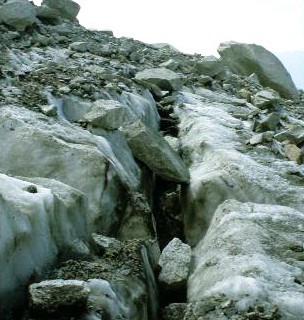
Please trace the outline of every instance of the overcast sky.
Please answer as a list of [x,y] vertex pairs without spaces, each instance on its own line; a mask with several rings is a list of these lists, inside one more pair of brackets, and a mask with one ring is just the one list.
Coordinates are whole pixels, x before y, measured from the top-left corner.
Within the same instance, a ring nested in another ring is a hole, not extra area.
[[76,0],[82,7],[78,17],[81,24],[88,28],[113,30],[115,36],[123,36],[130,37],[150,43],[165,42],[171,44],[181,51],[192,53],[200,53],[204,55],[215,54],[220,42],[231,40],[241,42],[254,43],[262,45],[273,52],[304,50],[304,0],[164,0],[155,0],[151,1],[139,0]]
[[[101,30],[105,29],[112,30],[116,37],[130,37],[148,43],[169,43],[181,51],[188,53],[199,53],[203,55],[216,54],[216,49],[221,42],[232,40],[242,42],[259,44],[274,53],[289,51],[304,51],[304,0],[152,0],[148,1],[142,0],[75,0],[82,6],[78,18],[80,23],[88,28]],[[38,0],[33,0],[37,4],[42,2]]]

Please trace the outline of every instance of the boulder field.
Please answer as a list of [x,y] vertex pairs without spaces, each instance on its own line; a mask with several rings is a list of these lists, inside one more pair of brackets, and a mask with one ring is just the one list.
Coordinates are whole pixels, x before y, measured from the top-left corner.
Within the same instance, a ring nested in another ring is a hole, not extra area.
[[304,93],[296,88],[290,76],[280,61],[262,46],[227,41],[219,45],[219,57],[185,54],[166,44],[148,44],[129,38],[116,38],[110,30],[98,31],[87,30],[76,21],[80,6],[72,0],[43,0],[40,7],[26,0],[0,1],[0,319],[101,320],[107,319],[146,320],[236,320],[265,319],[298,320],[304,317]]

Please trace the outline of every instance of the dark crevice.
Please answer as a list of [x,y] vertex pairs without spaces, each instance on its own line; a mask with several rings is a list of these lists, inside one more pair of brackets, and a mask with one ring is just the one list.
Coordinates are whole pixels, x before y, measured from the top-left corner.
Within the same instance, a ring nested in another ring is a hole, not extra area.
[[180,240],[184,241],[185,238],[184,233],[183,221],[182,217],[180,196],[181,186],[173,182],[169,182],[157,177],[155,181],[154,197],[153,206],[153,211],[155,216],[158,239],[161,250],[175,237],[179,238]]

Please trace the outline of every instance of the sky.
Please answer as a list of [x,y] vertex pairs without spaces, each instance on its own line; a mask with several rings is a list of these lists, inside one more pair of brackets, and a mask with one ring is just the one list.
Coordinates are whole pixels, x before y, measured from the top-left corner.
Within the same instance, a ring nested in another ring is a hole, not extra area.
[[[78,17],[79,23],[89,29],[106,30],[113,30],[115,37],[130,37],[148,43],[168,43],[186,53],[199,53],[203,55],[217,55],[217,48],[221,42],[232,40],[240,42],[260,44],[273,53],[296,51],[304,51],[304,0],[175,0],[155,0],[151,1],[139,0],[74,0],[82,6]],[[304,79],[304,63],[303,61],[302,73]],[[40,0],[34,0],[35,4],[40,4]]]

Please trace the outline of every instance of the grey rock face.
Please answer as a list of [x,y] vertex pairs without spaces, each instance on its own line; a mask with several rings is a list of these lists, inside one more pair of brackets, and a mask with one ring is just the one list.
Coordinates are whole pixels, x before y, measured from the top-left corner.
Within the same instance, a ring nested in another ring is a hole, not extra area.
[[125,135],[129,145],[135,157],[143,162],[154,172],[158,175],[167,180],[186,183],[189,182],[189,173],[187,168],[178,155],[174,151],[163,137],[158,133],[146,126],[141,121],[137,121],[121,129]]
[[298,94],[297,90],[289,74],[283,65],[276,56],[261,46],[253,44],[249,44],[233,42],[225,42],[219,45],[218,51],[223,61],[233,72],[245,75],[249,75],[253,73],[257,74],[261,82],[265,87],[267,86],[279,92],[283,97],[290,98],[296,98]]
[[30,26],[37,21],[36,16],[36,12],[35,8],[29,1],[25,0],[13,0],[5,3],[0,9],[0,22],[3,22],[15,28],[16,30],[21,31],[25,30],[26,27]]
[[167,290],[172,291],[177,290],[181,288],[186,285],[187,280],[189,272],[191,259],[191,248],[189,245],[185,244],[178,238],[174,238],[164,249],[161,254],[159,262],[159,266],[161,267],[161,271],[159,277],[160,282]]
[[158,86],[162,89],[165,90],[177,90],[181,88],[182,86],[182,80],[181,76],[180,76],[171,70],[164,68],[157,68],[153,69],[146,69],[137,73],[136,75],[136,79],[143,80],[149,82]]
[[63,308],[71,307],[78,307],[81,305],[85,305],[87,301],[90,292],[89,288],[84,281],[76,280],[51,280],[43,281],[39,283],[32,284],[29,289],[30,297],[32,305],[34,309],[48,313],[53,313]]
[[[271,308],[273,312],[272,316],[279,315],[284,319],[300,319],[304,313],[304,307],[301,302],[304,298],[304,289],[294,281],[303,271],[303,264],[299,261],[303,260],[303,248],[302,244],[303,232],[304,214],[290,208],[281,206],[249,203],[242,203],[232,200],[227,200],[217,209],[205,238],[198,244],[194,251],[194,271],[189,280],[188,287],[188,296],[189,302],[195,302],[200,300],[204,303],[211,298],[209,308],[202,309],[202,313],[196,316],[216,315],[215,307],[212,312],[211,306],[229,305],[245,315],[249,308],[267,303]],[[260,312],[267,312],[268,308],[261,309]]]

